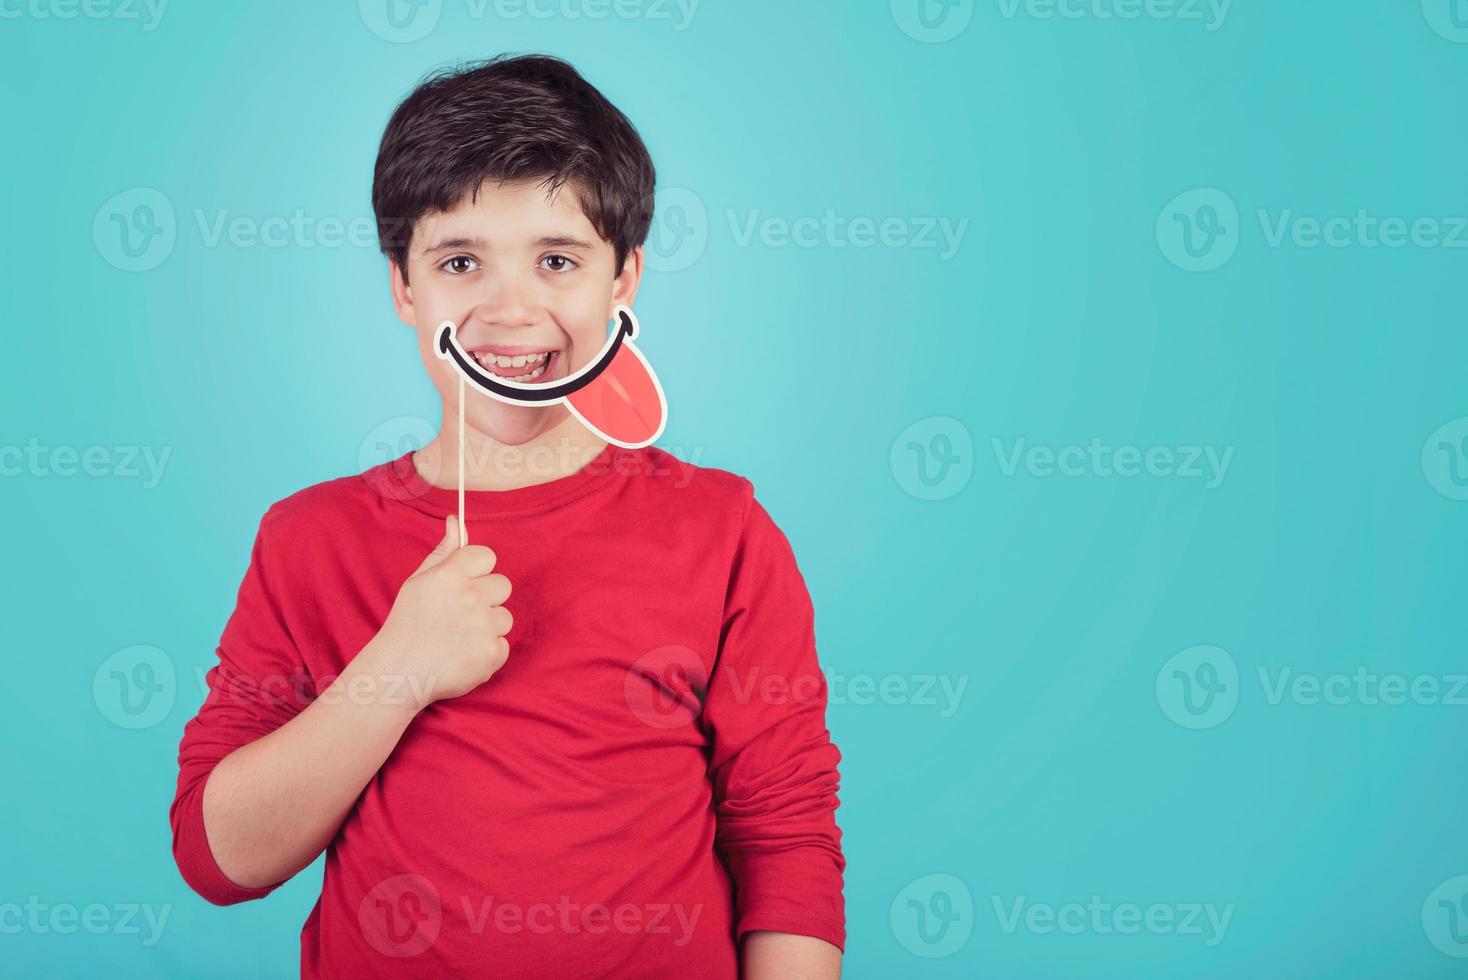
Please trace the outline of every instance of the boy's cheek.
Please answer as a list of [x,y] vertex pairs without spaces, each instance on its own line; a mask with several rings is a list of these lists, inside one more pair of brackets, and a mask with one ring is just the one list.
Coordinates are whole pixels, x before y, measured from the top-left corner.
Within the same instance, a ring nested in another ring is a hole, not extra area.
[[416,331],[420,357],[431,382],[439,392],[445,394],[457,389],[457,375],[448,361],[438,356],[434,348],[434,341],[437,323],[426,328],[420,323]]

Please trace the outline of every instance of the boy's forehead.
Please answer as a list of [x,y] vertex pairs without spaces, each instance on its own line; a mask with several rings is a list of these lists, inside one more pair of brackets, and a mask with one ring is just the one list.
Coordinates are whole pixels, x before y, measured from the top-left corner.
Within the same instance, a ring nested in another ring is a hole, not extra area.
[[465,232],[484,240],[565,236],[581,238],[593,243],[602,241],[583,210],[580,188],[569,181],[553,191],[541,180],[502,182],[490,180],[481,184],[475,192],[467,193],[446,210],[426,213],[416,224],[414,238],[420,238],[420,247],[431,247],[431,240],[447,235],[458,237]]

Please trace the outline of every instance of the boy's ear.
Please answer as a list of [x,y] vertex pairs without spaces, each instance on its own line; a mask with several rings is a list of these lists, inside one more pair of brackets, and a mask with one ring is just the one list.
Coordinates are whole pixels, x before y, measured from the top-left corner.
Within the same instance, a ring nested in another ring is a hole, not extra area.
[[[614,279],[612,298],[613,306],[620,303],[632,308],[639,286],[643,270],[644,254],[644,247],[639,245],[629,252],[624,261],[621,270]],[[607,318],[612,318],[610,309]]]
[[400,320],[407,325],[416,329],[416,320],[414,306],[410,287],[396,261],[389,260],[390,267],[391,289],[395,310]]

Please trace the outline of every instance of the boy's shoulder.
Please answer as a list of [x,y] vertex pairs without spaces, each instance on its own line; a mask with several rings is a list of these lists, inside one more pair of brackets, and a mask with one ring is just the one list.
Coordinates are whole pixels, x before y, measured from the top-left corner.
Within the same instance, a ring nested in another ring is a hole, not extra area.
[[650,446],[636,452],[634,458],[641,468],[632,471],[648,478],[647,485],[653,493],[667,493],[690,490],[703,497],[713,497],[744,506],[753,495],[753,486],[750,480],[725,469],[697,465],[656,447]]
[[750,480],[728,470],[710,466],[702,466],[653,447],[638,451],[637,460],[645,467],[638,471],[639,479],[627,481],[630,488],[645,504],[640,509],[642,520],[656,523],[659,533],[685,540],[703,541],[716,550],[731,548],[743,534],[755,501],[754,486]]
[[324,521],[337,521],[362,516],[362,509],[371,505],[371,498],[376,495],[370,486],[364,482],[365,473],[341,476],[310,485],[294,492],[270,505],[261,519],[261,528],[275,536],[288,536],[319,525]]

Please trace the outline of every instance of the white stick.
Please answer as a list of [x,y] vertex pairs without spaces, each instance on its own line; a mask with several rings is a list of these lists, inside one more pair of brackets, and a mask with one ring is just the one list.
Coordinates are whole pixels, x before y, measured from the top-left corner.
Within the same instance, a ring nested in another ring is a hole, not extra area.
[[457,503],[458,511],[459,544],[460,548],[467,544],[467,528],[465,522],[465,407],[466,386],[464,377],[460,373],[458,383],[458,499]]

